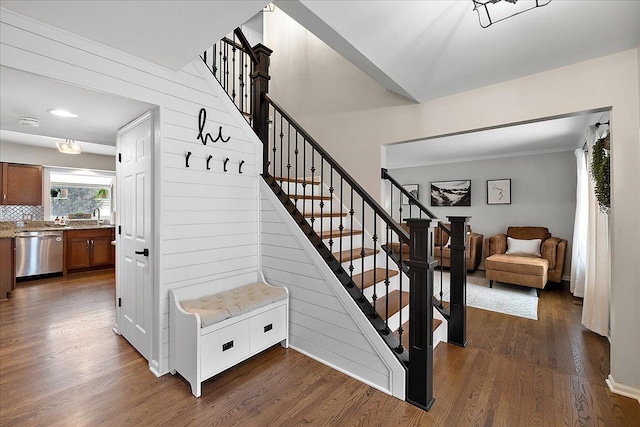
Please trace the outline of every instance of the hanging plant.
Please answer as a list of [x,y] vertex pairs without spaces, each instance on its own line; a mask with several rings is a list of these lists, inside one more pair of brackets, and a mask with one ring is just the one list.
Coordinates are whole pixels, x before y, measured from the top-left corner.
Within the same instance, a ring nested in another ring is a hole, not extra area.
[[608,135],[597,140],[592,149],[591,174],[595,184],[594,190],[599,206],[600,211],[604,213],[609,213],[610,209],[610,158],[608,152],[610,141],[610,136]]

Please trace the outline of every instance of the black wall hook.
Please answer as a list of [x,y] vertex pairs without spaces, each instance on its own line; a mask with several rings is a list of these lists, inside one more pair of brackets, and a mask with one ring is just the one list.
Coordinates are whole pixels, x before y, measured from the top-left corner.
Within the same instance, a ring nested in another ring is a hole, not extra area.
[[230,159],[229,158],[225,158],[224,162],[223,163],[223,171],[226,172],[227,172],[227,164]]
[[597,122],[595,125],[596,128],[598,128],[602,125],[610,125],[610,121],[606,121],[608,122],[601,122],[603,123]]
[[187,151],[186,158],[186,167],[188,168],[190,167],[189,163],[189,159],[192,154],[193,153],[189,151],[188,153]]
[[239,174],[242,174],[242,167],[245,162],[243,159],[239,164]]
[[206,169],[209,170],[210,170],[210,162],[213,157],[214,156],[210,155],[206,158]]
[[220,140],[224,143],[228,142],[230,140],[230,136],[228,136],[225,140],[222,135],[222,126],[220,126],[218,135],[214,140],[213,138],[213,142],[218,142],[216,141]]

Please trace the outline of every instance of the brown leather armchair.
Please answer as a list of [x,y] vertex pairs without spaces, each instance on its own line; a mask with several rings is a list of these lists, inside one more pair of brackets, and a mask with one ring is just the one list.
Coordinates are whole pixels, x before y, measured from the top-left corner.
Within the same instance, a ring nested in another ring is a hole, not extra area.
[[[468,272],[476,270],[480,263],[482,258],[482,253],[483,235],[471,231],[471,226],[467,224],[467,256],[466,263]],[[434,256],[439,265],[446,267],[450,267],[450,248],[446,246],[449,240],[449,234],[437,226],[434,231],[434,239],[435,245],[434,252]],[[409,246],[403,243],[402,248],[402,259],[405,260],[409,258]],[[391,246],[394,252],[398,252],[400,244],[394,242]],[[404,222],[400,225],[409,233],[408,227]],[[445,224],[446,227],[450,229],[450,224]],[[439,248],[442,244],[443,248]]]
[[[490,286],[496,281],[541,289],[545,287],[548,281],[560,282],[563,271],[567,240],[552,236],[546,227],[529,227],[509,227],[506,234],[499,234],[486,239],[484,243],[486,277],[490,282]],[[508,237],[513,239],[524,240],[541,239],[539,250],[541,255],[517,253],[519,254],[508,253]]]

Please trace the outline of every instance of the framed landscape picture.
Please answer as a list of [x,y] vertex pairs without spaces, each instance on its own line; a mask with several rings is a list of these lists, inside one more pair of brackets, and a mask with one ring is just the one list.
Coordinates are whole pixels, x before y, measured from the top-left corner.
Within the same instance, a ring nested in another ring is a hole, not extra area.
[[491,205],[496,204],[511,204],[511,179],[498,179],[496,180],[487,180],[487,204]]
[[[417,184],[409,184],[401,186],[418,200],[419,190],[419,185]],[[404,205],[409,205],[410,203],[409,198],[403,194],[402,193],[401,199],[402,197],[402,202],[400,202]]]
[[460,180],[456,181],[445,181],[431,182],[431,206],[471,206],[471,180]]

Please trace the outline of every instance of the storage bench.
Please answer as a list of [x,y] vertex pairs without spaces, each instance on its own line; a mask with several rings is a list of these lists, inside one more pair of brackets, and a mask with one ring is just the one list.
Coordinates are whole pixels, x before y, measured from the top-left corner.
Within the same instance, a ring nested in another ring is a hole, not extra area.
[[209,283],[194,285],[169,291],[170,353],[170,372],[174,375],[177,371],[190,383],[193,396],[201,396],[201,382],[279,342],[286,348],[288,344],[288,290],[284,287],[275,287],[267,284],[259,271],[254,273],[222,279]]

